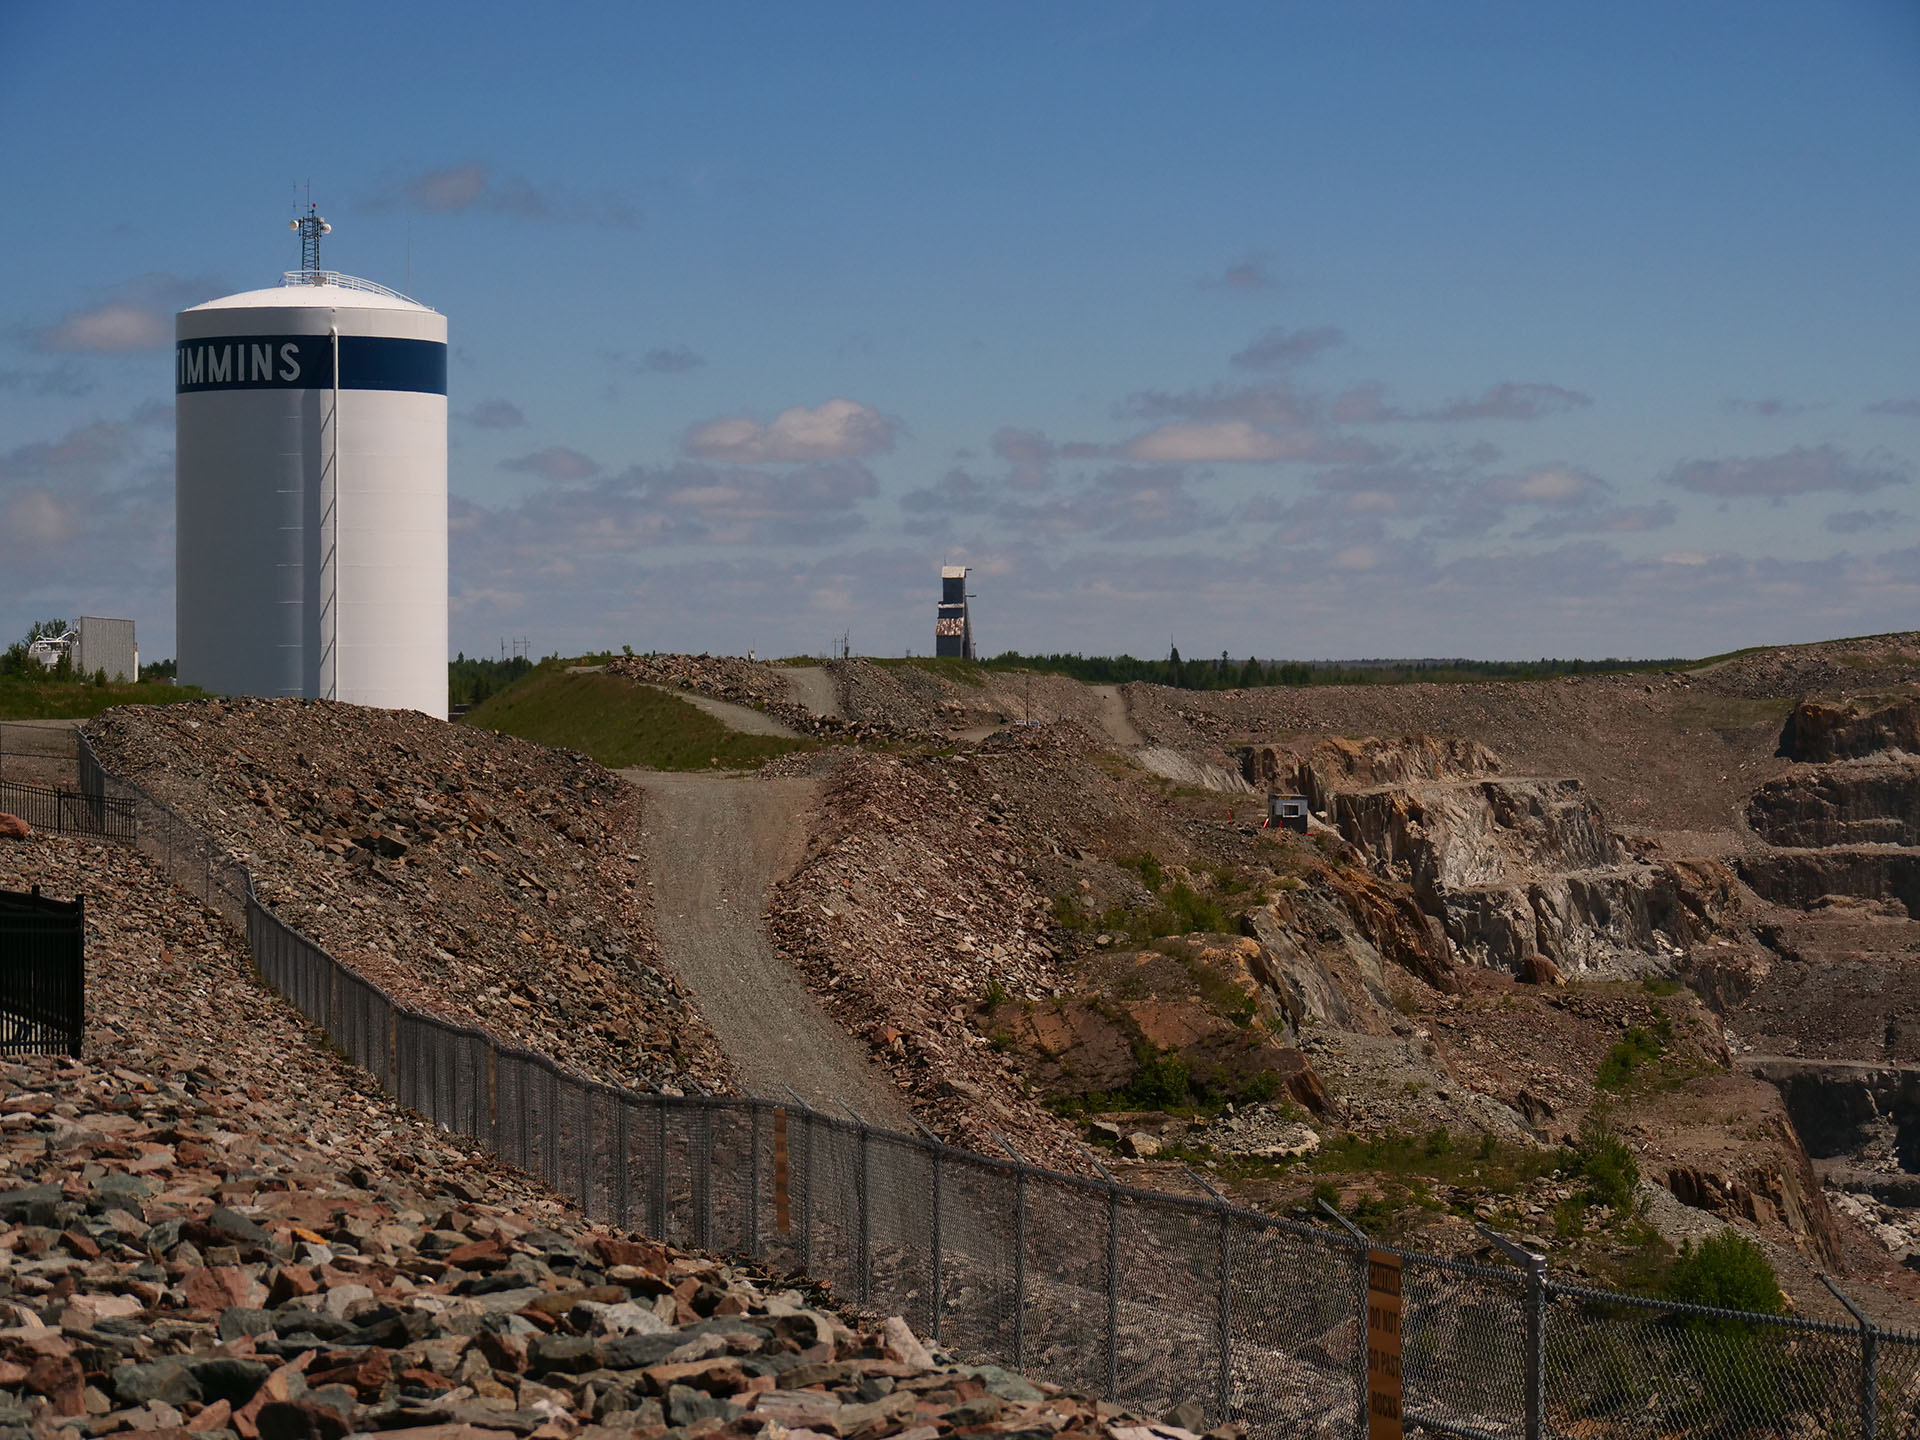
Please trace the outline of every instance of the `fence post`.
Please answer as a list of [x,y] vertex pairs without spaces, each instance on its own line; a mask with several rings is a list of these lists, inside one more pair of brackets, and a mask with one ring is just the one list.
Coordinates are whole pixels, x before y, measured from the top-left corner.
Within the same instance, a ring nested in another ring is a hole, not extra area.
[[711,1249],[712,1205],[712,1135],[711,1110],[702,1104],[697,1110],[690,1146],[693,1169],[692,1185],[696,1207],[694,1220],[697,1247],[701,1249]]
[[1877,1347],[1878,1334],[1877,1327],[1834,1283],[1830,1277],[1822,1272],[1820,1279],[1850,1313],[1860,1328],[1861,1361],[1860,1376],[1860,1440],[1877,1440],[1878,1410]]
[[1222,1198],[1219,1203],[1219,1224],[1218,1331],[1219,1363],[1217,1381],[1219,1416],[1221,1423],[1229,1421],[1232,1415],[1232,1321],[1231,1210]]
[[615,1154],[614,1179],[615,1187],[614,1204],[616,1225],[622,1228],[630,1228],[629,1167],[629,1107],[624,1094],[617,1094],[615,1098]]
[[593,1212],[593,1105],[596,1087],[590,1082],[582,1082],[580,1088],[579,1180],[580,1184],[580,1208],[584,1214],[591,1216]]
[[747,1255],[756,1260],[760,1253],[760,1216],[762,1117],[760,1101],[750,1094],[748,1101],[750,1120],[750,1169],[747,1211]]
[[1526,1390],[1526,1440],[1540,1440],[1544,1433],[1544,1390],[1547,1283],[1544,1256],[1530,1255],[1527,1272],[1528,1315],[1527,1320],[1527,1348],[1525,1372]]
[[856,1190],[859,1237],[858,1297],[861,1304],[868,1303],[871,1285],[871,1206],[870,1129],[862,1120],[859,1124],[860,1156]]
[[942,1342],[944,1293],[943,1148],[936,1143],[932,1153],[932,1169],[931,1282],[932,1286],[931,1327],[932,1337],[937,1344]]
[[670,1242],[671,1238],[667,1233],[668,1225],[666,1172],[668,1150],[666,1130],[668,1113],[666,1096],[662,1093],[655,1093],[656,1121],[654,1140],[654,1162],[652,1168],[650,1191],[651,1230],[655,1237],[664,1242]]
[[1016,1174],[1015,1248],[1015,1304],[1014,1369],[1025,1369],[1025,1329],[1027,1305],[1027,1234],[1029,1178],[1023,1164]]
[[1525,1433],[1528,1440],[1540,1440],[1544,1432],[1544,1391],[1546,1307],[1549,1291],[1545,1258],[1516,1244],[1485,1226],[1479,1224],[1478,1231],[1526,1271],[1526,1302],[1524,1379],[1525,1387]]
[[801,1268],[810,1272],[813,1265],[813,1212],[816,1151],[815,1130],[815,1113],[803,1103],[802,1112],[805,1123],[805,1139],[804,1154],[806,1175],[802,1201],[802,1229]]
[[1118,1401],[1118,1367],[1117,1344],[1119,1295],[1118,1242],[1120,1202],[1119,1187],[1110,1178],[1107,1182],[1108,1214],[1106,1257],[1107,1322],[1107,1396],[1110,1401]]

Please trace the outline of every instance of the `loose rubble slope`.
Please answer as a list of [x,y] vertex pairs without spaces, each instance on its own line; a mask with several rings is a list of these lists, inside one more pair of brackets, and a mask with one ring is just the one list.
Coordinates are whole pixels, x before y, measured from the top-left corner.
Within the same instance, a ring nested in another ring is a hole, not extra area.
[[332,1440],[373,1431],[425,1440],[663,1440],[670,1435],[927,1439],[986,1430],[1104,1440],[1192,1440],[1191,1431],[1140,1422],[1114,1407],[927,1349],[901,1321],[838,1315],[765,1275],[584,1223],[555,1197],[379,1096],[363,1074],[315,1044],[291,1009],[248,982],[244,956],[216,917],[170,889],[143,859],[127,851],[38,838],[0,850],[0,887],[87,894],[90,1010],[86,1054],[0,1065],[0,1433],[19,1440],[138,1435],[144,1440]]
[[660,958],[630,857],[639,819],[640,796],[586,757],[425,718],[321,701],[229,700],[168,707],[115,709],[90,722],[86,734],[110,771],[144,786],[210,832],[252,868],[261,900],[333,954],[405,1003],[479,1025],[616,1085],[726,1086],[730,1071],[714,1039]]

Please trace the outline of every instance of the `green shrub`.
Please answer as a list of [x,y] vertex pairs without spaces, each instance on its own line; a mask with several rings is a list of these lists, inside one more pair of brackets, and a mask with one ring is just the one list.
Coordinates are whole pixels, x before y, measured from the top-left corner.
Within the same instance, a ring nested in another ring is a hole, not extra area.
[[1138,872],[1142,880],[1151,891],[1158,892],[1166,882],[1165,870],[1151,853],[1143,853],[1129,862],[1130,866]]
[[1663,1297],[1689,1304],[1770,1314],[1783,1314],[1785,1304],[1772,1263],[1759,1245],[1733,1229],[1726,1229],[1696,1244],[1685,1242],[1662,1291]]
[[1602,1061],[1596,1079],[1596,1087],[1602,1090],[1617,1091],[1624,1089],[1647,1068],[1657,1063],[1665,1048],[1660,1037],[1646,1028],[1637,1026],[1629,1029],[1620,1041],[1612,1046]]
[[1640,1177],[1637,1162],[1631,1150],[1612,1128],[1604,1114],[1593,1110],[1585,1119],[1574,1147],[1579,1173],[1586,1181],[1592,1198],[1608,1205],[1624,1216],[1632,1214],[1637,1204],[1636,1193]]

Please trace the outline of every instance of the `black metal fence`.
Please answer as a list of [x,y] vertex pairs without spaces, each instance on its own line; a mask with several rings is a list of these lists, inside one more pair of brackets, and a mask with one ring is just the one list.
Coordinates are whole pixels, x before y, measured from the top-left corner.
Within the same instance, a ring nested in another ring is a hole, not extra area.
[[[402,1102],[546,1181],[592,1216],[678,1243],[806,1272],[867,1311],[899,1314],[949,1348],[1152,1412],[1194,1398],[1211,1421],[1239,1420],[1257,1437],[1367,1437],[1370,1408],[1398,1407],[1408,1432],[1465,1437],[1791,1435],[1869,1440],[1920,1435],[1920,1335],[1872,1326],[1704,1309],[1561,1284],[1524,1251],[1517,1265],[1475,1264],[1374,1245],[1363,1236],[1238,1209],[1222,1199],[1172,1195],[1046,1170],[766,1099],[667,1095],[614,1088],[566,1071],[546,1057],[401,1005],[257,902],[246,867],[147,793],[110,778],[79,739],[82,783],[135,805],[139,846],[179,883],[243,927],[258,972]],[[1391,1356],[1375,1333],[1391,1306]],[[1394,1276],[1390,1298],[1369,1290],[1382,1272]]]
[[123,798],[108,796],[98,789],[93,792],[0,780],[0,812],[15,815],[37,830],[61,834],[87,835],[130,842],[136,838],[135,805]]
[[63,902],[43,897],[37,886],[27,893],[0,890],[0,1054],[68,1054],[79,1057],[84,1036],[84,899]]

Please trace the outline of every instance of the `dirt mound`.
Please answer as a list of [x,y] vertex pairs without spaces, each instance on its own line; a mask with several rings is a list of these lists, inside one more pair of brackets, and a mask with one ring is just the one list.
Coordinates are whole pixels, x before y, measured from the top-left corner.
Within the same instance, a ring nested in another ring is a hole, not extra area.
[[730,1069],[676,981],[660,967],[651,926],[632,889],[636,870],[627,856],[640,821],[638,795],[586,757],[400,712],[323,702],[232,700],[109,710],[85,732],[110,771],[144,786],[214,835],[251,867],[261,898],[289,922],[402,1001],[466,1023],[477,1023],[611,1083],[726,1085]]
[[1920,632],[1906,632],[1749,651],[1688,672],[1690,680],[1718,694],[1743,697],[1826,695],[1867,692],[1912,682],[1920,668]]

